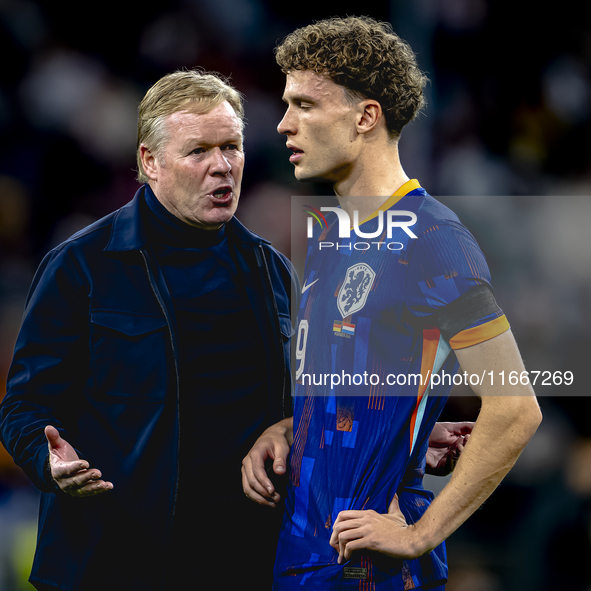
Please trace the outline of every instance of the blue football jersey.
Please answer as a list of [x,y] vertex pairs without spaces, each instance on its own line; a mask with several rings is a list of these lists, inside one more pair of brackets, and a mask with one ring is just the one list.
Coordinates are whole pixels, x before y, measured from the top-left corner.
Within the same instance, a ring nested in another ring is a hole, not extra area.
[[[316,225],[308,247],[297,326],[296,383],[294,402],[294,441],[291,450],[289,484],[275,567],[275,590],[360,588],[401,590],[444,581],[448,577],[444,544],[416,560],[404,561],[376,553],[359,551],[346,564],[337,565],[337,553],[329,544],[333,524],[340,511],[354,509],[386,513],[395,493],[408,524],[416,522],[424,513],[434,496],[422,486],[428,439],[451,388],[451,380],[433,379],[456,374],[458,365],[451,348],[462,348],[496,336],[509,327],[500,308],[473,313],[453,336],[441,327],[443,314],[459,298],[478,289],[491,289],[488,266],[475,240],[452,212],[427,194],[414,180],[408,182],[349,237],[339,237],[339,217],[332,211],[324,223]],[[415,222],[411,225],[387,223],[397,219]]]

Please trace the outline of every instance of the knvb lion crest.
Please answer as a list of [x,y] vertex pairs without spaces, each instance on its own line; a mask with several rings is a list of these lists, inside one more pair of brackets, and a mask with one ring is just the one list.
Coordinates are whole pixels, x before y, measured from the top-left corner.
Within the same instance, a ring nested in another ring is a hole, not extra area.
[[376,275],[376,273],[366,263],[360,263],[347,268],[345,280],[338,294],[337,306],[343,318],[345,318],[361,310],[365,305]]

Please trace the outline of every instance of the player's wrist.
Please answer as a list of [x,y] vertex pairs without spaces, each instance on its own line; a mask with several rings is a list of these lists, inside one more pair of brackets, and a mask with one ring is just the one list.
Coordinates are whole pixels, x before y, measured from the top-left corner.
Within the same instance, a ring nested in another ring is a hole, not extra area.
[[433,533],[420,520],[417,523],[409,526],[410,537],[410,550],[413,558],[417,558],[431,551],[441,543]]

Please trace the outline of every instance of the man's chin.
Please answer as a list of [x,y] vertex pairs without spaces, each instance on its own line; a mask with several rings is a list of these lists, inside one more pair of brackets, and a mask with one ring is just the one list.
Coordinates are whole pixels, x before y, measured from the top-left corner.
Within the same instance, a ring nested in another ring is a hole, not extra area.
[[210,231],[214,231],[220,228],[224,224],[230,221],[236,212],[237,206],[233,204],[229,204],[226,206],[219,206],[212,209],[207,212],[207,215],[203,215],[197,218],[187,219],[184,221],[195,227]]
[[237,207],[237,203],[231,203],[225,206],[220,206],[216,207],[210,211],[210,214],[204,222],[206,224],[211,227],[206,229],[217,229],[223,224],[229,222],[235,214]]
[[324,179],[305,170],[300,167],[296,166],[294,170],[294,175],[297,180],[301,182],[322,182]]

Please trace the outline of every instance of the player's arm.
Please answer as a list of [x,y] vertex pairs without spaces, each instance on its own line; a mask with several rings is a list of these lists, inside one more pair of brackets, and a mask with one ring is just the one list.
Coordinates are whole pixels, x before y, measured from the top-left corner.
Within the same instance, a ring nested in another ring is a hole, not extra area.
[[247,497],[260,504],[274,507],[280,498],[266,472],[265,465],[268,459],[273,460],[272,468],[276,475],[282,475],[286,472],[287,460],[293,441],[293,416],[281,421],[270,427],[261,435],[242,462],[242,477],[243,489]]
[[[459,527],[491,494],[514,464],[523,449],[535,432],[541,420],[541,413],[531,385],[520,384],[502,386],[497,379],[472,388],[481,399],[481,410],[470,438],[447,485],[436,498],[420,520],[415,525],[408,525],[400,519],[401,515],[395,508],[391,515],[381,515],[371,511],[343,511],[335,521],[331,543],[340,553],[339,560],[348,559],[354,550],[364,548],[407,559],[415,558],[435,548]],[[483,374],[515,371],[521,373],[525,369],[511,331],[507,330],[494,338],[456,351],[462,369],[470,374]]]

